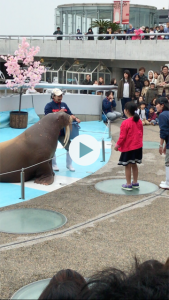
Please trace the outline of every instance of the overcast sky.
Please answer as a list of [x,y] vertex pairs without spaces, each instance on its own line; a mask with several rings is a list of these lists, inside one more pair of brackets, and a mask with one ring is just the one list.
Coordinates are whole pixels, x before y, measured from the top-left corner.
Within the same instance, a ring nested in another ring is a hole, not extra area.
[[[0,9],[1,13],[0,18],[1,22],[0,29],[0,35],[36,35],[48,35],[53,34],[54,28],[54,10],[58,5],[72,3],[112,3],[112,1],[108,0],[104,2],[103,0],[98,0],[94,1],[88,0],[82,2],[81,0],[20,0],[0,0]],[[130,3],[133,4],[138,4],[154,6],[161,10],[164,6],[167,9],[169,6],[169,0],[131,0]]]

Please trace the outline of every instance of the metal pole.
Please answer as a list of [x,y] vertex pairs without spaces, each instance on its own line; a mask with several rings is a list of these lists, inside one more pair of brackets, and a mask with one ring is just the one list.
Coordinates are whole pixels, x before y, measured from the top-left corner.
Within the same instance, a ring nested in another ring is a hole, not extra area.
[[104,137],[102,140],[102,161],[105,162],[105,146]]
[[120,17],[120,23],[122,26],[122,18],[123,4],[123,0],[121,0],[121,4]]
[[109,132],[109,138],[111,138],[111,124],[110,120],[108,120],[108,124]]
[[25,199],[25,191],[24,187],[25,177],[24,170],[22,167],[22,170],[20,174],[21,184],[21,199]]

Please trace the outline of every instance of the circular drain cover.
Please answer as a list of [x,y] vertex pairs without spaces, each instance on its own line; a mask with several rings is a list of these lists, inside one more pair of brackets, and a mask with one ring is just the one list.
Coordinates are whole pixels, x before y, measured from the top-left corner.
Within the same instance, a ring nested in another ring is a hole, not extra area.
[[159,147],[159,142],[155,142],[147,141],[145,142],[143,142],[143,149],[158,149]]
[[56,229],[64,225],[67,221],[66,217],[60,213],[52,211],[40,209],[30,208],[25,208],[23,209],[19,209],[4,211],[0,211],[0,232],[10,233],[17,234],[31,234],[49,231]]
[[158,186],[152,183],[145,181],[143,181],[139,180],[140,188],[138,189],[134,189],[131,191],[123,190],[121,185],[126,183],[126,180],[124,179],[110,179],[112,180],[107,180],[99,182],[96,185],[95,183],[95,188],[100,191],[106,193],[111,194],[130,195],[134,195],[132,196],[146,194],[152,193],[158,190]]
[[50,279],[45,279],[43,280],[37,281],[29,284],[25,286],[20,289],[13,295],[11,299],[19,299],[23,300],[28,299],[38,299],[42,292],[46,287],[50,281]]

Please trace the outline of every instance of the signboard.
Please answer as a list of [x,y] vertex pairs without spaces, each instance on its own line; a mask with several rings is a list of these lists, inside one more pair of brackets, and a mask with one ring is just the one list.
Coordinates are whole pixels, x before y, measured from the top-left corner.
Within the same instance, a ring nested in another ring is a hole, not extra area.
[[120,20],[121,14],[120,15],[121,9],[121,2],[119,1],[114,1],[114,6],[113,21],[115,23],[120,24]]
[[[118,24],[122,23],[123,24],[129,24],[129,13],[130,1],[124,1],[120,0],[122,1],[114,1],[114,9],[113,18],[113,22]],[[121,6],[122,8],[122,13],[121,10]]]
[[130,2],[128,1],[123,1],[123,5],[122,16],[122,24],[129,24],[129,8],[130,4],[129,6]]

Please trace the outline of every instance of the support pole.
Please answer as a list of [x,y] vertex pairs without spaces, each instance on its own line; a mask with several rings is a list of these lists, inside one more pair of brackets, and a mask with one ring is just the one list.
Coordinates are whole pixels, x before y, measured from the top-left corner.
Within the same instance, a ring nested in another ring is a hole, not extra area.
[[120,2],[121,6],[120,13],[120,25],[122,25],[122,19],[123,5],[123,0],[121,0],[121,4]]
[[22,170],[20,174],[21,184],[21,199],[25,199],[25,190],[24,186],[25,180],[25,175],[23,167]]
[[103,137],[102,142],[102,161],[105,162],[105,142]]
[[111,138],[111,124],[110,120],[108,120],[108,124],[109,132],[109,138]]

